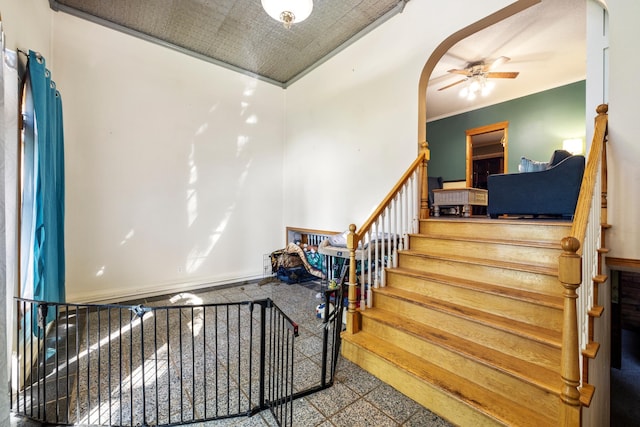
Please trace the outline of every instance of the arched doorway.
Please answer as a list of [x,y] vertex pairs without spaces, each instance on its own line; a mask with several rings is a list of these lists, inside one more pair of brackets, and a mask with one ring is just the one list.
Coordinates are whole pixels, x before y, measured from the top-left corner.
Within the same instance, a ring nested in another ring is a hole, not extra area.
[[434,69],[440,60],[450,48],[460,41],[475,33],[512,16],[536,4],[540,3],[540,0],[518,0],[512,4],[458,31],[450,36],[437,46],[425,64],[419,79],[418,98],[418,135],[417,148],[420,149],[422,143],[426,141],[426,122],[427,112],[426,93],[429,80]]

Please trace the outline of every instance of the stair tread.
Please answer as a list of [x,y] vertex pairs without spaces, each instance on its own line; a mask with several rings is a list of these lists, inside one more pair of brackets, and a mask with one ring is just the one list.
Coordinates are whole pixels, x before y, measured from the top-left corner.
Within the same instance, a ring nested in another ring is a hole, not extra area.
[[594,305],[588,312],[588,314],[592,317],[601,317],[603,312],[604,312],[604,307],[599,305]]
[[343,339],[385,360],[389,363],[409,373],[415,378],[425,381],[446,392],[460,401],[506,424],[511,424],[514,419],[530,421],[530,425],[551,425],[553,420],[525,405],[509,400],[478,384],[473,383],[424,359],[412,354],[368,333],[362,331],[356,334],[343,334]]
[[503,239],[474,237],[467,237],[451,236],[444,234],[439,234],[433,233],[427,234],[415,233],[410,235],[410,237],[415,237],[427,239],[434,239],[458,241],[488,243],[517,246],[526,246],[531,247],[561,250],[561,246],[560,241],[554,241],[530,239]]
[[595,391],[595,387],[591,384],[583,383],[579,390],[580,392],[580,401],[584,407],[589,407],[593,397]]
[[600,343],[592,341],[590,342],[589,342],[584,350],[582,350],[582,355],[586,357],[591,359],[595,359],[600,347]]
[[494,259],[478,258],[466,256],[446,255],[436,255],[426,254],[422,252],[409,249],[400,252],[408,255],[438,260],[449,261],[487,266],[519,271],[548,275],[558,277],[558,266],[549,266],[520,263],[509,261],[503,261]]
[[445,275],[432,273],[427,273],[407,268],[398,267],[388,270],[388,273],[396,273],[425,279],[452,286],[462,287],[482,292],[517,300],[530,302],[558,309],[563,309],[564,302],[562,297],[558,295],[551,295],[514,288],[460,278],[457,278]]
[[461,223],[465,222],[472,223],[478,223],[501,224],[501,225],[512,224],[515,226],[520,225],[551,225],[570,229],[572,225],[571,220],[557,219],[536,219],[514,218],[487,218],[479,217],[463,218],[457,217],[453,218],[435,217],[431,217],[424,219],[420,219],[420,222],[452,222]]
[[428,325],[415,321],[400,314],[390,312],[386,310],[373,308],[362,312],[362,315],[387,324],[397,329],[403,330],[415,336],[422,338],[428,338],[430,342],[435,343],[449,350],[473,359],[496,370],[527,381],[527,382],[545,390],[559,395],[560,391],[559,374],[543,367],[496,350]]
[[608,276],[604,274],[600,274],[593,277],[593,281],[600,284],[606,282],[606,281],[608,278]]
[[473,308],[460,306],[446,301],[439,300],[413,292],[389,287],[384,287],[380,288],[375,288],[374,291],[405,300],[417,304],[429,307],[433,309],[445,312],[452,315],[474,321],[482,321],[485,325],[544,343],[555,348],[560,348],[561,344],[561,331],[556,331],[517,321],[481,311]]

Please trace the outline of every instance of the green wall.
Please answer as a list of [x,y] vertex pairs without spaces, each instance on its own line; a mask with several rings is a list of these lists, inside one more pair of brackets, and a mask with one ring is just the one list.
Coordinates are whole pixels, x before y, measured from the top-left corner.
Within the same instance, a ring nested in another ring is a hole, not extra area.
[[562,147],[562,141],[569,138],[584,137],[586,132],[585,115],[585,80],[476,110],[427,123],[427,139],[431,153],[428,172],[430,176],[442,176],[445,181],[465,180],[466,130],[508,120],[508,173],[517,172],[521,156],[540,161],[548,161],[553,151]]

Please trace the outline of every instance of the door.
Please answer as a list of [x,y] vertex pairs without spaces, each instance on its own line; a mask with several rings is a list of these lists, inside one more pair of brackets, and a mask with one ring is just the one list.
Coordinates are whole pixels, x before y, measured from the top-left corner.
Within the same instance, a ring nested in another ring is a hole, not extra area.
[[[501,122],[472,129],[466,130],[466,187],[487,189],[488,176],[492,174],[505,173],[506,171],[508,122]],[[486,215],[486,207],[482,206],[472,206],[472,215]]]
[[466,187],[486,189],[487,176],[490,174],[507,172],[508,136],[508,123],[507,121],[471,129],[466,131]]

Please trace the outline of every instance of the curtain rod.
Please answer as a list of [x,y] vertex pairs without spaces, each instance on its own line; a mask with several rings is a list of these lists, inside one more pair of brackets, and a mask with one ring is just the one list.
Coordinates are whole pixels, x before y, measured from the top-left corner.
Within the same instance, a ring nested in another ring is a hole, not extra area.
[[[28,59],[29,55],[28,52],[25,51],[19,48],[18,47],[17,52],[22,54],[26,56]],[[42,59],[42,55],[38,52],[35,53],[37,59]]]

